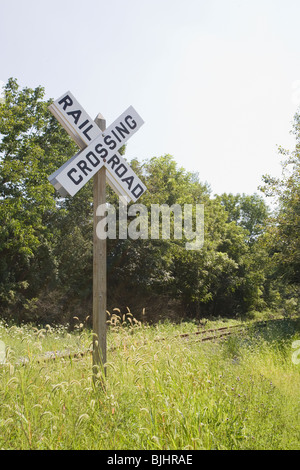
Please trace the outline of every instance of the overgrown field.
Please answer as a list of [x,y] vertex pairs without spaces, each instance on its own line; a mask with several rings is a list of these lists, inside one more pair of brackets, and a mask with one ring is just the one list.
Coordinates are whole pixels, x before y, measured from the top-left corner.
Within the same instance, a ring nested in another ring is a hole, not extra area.
[[[195,334],[187,338],[177,337],[178,333],[220,326],[226,322],[208,322],[205,326],[192,323],[173,324],[163,323],[149,327],[135,321],[130,314],[123,318],[111,317],[108,335],[108,360],[105,387],[93,380],[90,353],[79,359],[69,358],[38,362],[38,356],[47,351],[69,350],[73,352],[90,348],[92,342],[90,330],[81,324],[71,334],[65,327],[55,328],[48,326],[38,329],[28,325],[20,327],[0,324],[0,340],[6,345],[6,362],[0,368],[0,449],[108,449],[112,450],[177,449],[300,449],[299,397],[300,383],[300,364],[292,360],[293,342],[299,338],[299,320],[289,319],[270,321],[263,327],[249,324],[243,334],[239,333],[221,341],[202,343]],[[19,359],[23,357],[28,358],[25,366]]]

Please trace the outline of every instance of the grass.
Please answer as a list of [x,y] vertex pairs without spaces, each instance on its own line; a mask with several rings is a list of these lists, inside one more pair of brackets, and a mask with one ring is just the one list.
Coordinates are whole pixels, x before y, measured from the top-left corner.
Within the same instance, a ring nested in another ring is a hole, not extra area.
[[[37,356],[49,350],[65,350],[76,351],[91,347],[91,332],[81,324],[70,334],[65,327],[36,329],[29,325],[20,327],[0,324],[0,338],[6,345],[6,364],[0,370],[0,449],[109,449],[113,450],[216,449],[236,450],[241,449],[295,450],[300,448],[299,433],[299,410],[300,365],[292,362],[292,342],[299,338],[297,320],[275,320],[262,329],[250,324],[243,335],[237,334],[221,342],[200,343],[197,336],[187,339],[175,337],[180,333],[194,331],[202,327],[188,322],[177,325],[166,322],[151,327],[139,323],[129,314],[123,317],[111,316],[108,337],[108,360],[105,387],[93,381],[90,354],[79,360],[70,358],[38,363]],[[220,320],[205,322],[205,329],[222,326],[227,322]],[[16,363],[19,357],[28,357],[26,367]]]

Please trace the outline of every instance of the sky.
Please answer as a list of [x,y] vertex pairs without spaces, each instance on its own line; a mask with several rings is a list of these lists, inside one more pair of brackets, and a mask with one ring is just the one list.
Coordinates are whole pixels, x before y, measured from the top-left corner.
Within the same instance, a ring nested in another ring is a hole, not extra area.
[[45,88],[45,98],[57,99],[69,89],[92,118],[100,112],[106,119],[107,126],[132,105],[146,123],[128,142],[125,157],[129,160],[136,158],[141,161],[170,153],[179,166],[198,174],[201,182],[208,182],[213,194],[232,193],[261,194],[258,189],[264,174],[279,176],[281,172],[279,146],[293,150],[296,141],[291,133],[293,118],[300,105],[300,62],[299,57],[300,29],[300,0],[57,0],[0,0],[0,85],[6,83],[9,77],[16,78],[20,86],[34,88],[41,85]]

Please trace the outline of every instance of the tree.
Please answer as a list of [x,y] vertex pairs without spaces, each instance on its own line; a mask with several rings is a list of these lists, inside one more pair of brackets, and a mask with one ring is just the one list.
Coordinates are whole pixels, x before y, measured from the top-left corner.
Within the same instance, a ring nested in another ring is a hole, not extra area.
[[228,222],[235,221],[236,223],[247,231],[247,236],[249,244],[253,244],[264,231],[265,223],[270,214],[270,210],[262,197],[257,194],[252,195],[240,194],[232,195],[234,194],[224,194],[217,196],[217,200],[223,205],[228,215]]
[[195,174],[178,167],[173,157],[169,155],[155,157],[141,163],[135,160],[131,161],[131,166],[148,187],[146,191],[138,202],[146,206],[149,215],[148,220],[148,238],[135,240],[109,240],[108,247],[108,281],[115,292],[121,290],[124,302],[126,297],[126,292],[134,292],[136,299],[154,296],[166,296],[173,297],[173,286],[174,280],[172,272],[173,266],[173,253],[182,243],[176,240],[152,239],[150,235],[151,231],[150,222],[151,206],[155,204],[172,206],[173,204],[196,203],[203,202],[209,198],[209,191],[206,185],[201,184]]
[[279,146],[279,151],[285,158],[282,164],[282,177],[276,179],[267,174],[263,178],[265,185],[261,188],[267,196],[275,197],[277,202],[273,217],[270,220],[268,232],[268,247],[273,263],[273,271],[277,277],[286,283],[299,286],[300,282],[300,114],[296,113],[294,117],[293,132],[296,138],[296,145],[294,151],[287,151]]
[[1,136],[0,151],[0,298],[2,305],[12,304],[15,306],[36,295],[41,289],[51,285],[56,275],[56,261],[53,255],[54,221],[59,213],[61,202],[51,185],[47,182],[47,177],[66,159],[75,153],[76,149],[65,132],[47,110],[51,101],[44,102],[44,91],[42,87],[20,89],[15,79],[9,79],[4,89],[4,100],[0,105],[0,132]]
[[[74,197],[61,198],[48,181],[48,176],[78,151],[75,144],[48,110],[51,100],[45,101],[43,87],[20,89],[16,80],[10,79],[4,89],[4,100],[0,107],[0,306],[15,317],[50,322],[68,320],[74,315],[90,313],[92,298],[92,211],[92,181],[88,182]],[[134,160],[130,162],[133,169],[145,183],[148,189],[139,200],[150,213],[152,204],[174,206],[204,204],[205,222],[205,244],[199,251],[187,251],[185,239],[151,239],[108,239],[108,307],[143,306],[154,311],[154,303],[151,299],[165,304],[169,298],[181,304],[181,315],[224,315],[239,314],[259,305],[263,296],[264,273],[261,264],[263,248],[258,256],[257,242],[261,237],[261,228],[265,215],[265,207],[257,196],[224,195],[212,199],[208,185],[200,183],[198,175],[178,166],[172,156],[166,155],[141,162]],[[107,202],[115,207],[118,216],[119,204],[117,196],[108,188]],[[135,218],[129,215],[126,223],[131,224]]]
[[[205,240],[203,248],[198,251],[187,251],[185,246],[186,240],[162,240],[140,239],[133,242],[131,240],[113,241],[113,249],[109,251],[110,267],[110,279],[116,290],[123,286],[122,295],[125,300],[124,291],[134,292],[137,299],[153,294],[175,299],[181,303],[182,315],[225,315],[243,313],[249,308],[256,308],[261,302],[264,276],[251,256],[249,241],[250,233],[229,216],[219,198],[211,199],[209,188],[200,182],[197,175],[178,167],[173,157],[167,155],[153,158],[141,164],[132,161],[135,170],[143,177],[148,189],[140,201],[150,209],[152,204],[166,204],[170,207],[174,204],[205,204]],[[251,233],[254,239],[257,234],[254,227]]]

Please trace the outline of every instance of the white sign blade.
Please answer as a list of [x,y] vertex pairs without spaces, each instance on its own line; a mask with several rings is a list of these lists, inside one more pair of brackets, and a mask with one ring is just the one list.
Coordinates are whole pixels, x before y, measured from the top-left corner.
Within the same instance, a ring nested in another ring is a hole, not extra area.
[[49,106],[49,109],[69,134],[82,149],[91,143],[101,132],[101,131],[90,116],[86,112],[69,90]]
[[141,126],[144,122],[133,107],[129,107],[126,111],[103,132],[90,117],[75,98],[69,90],[58,99],[48,108],[82,150],[67,161],[61,167],[48,177],[49,181],[62,196],[75,195],[79,190],[104,164],[108,170],[106,174],[108,183],[116,193],[126,199],[135,201],[147,189],[131,169],[125,160],[117,151]]
[[[112,177],[108,171],[106,173],[106,178],[107,182],[114,192],[120,197],[121,197],[125,198],[128,204],[131,200],[130,196],[126,195],[122,186]],[[59,169],[50,176],[48,178],[49,181],[60,194],[63,197],[67,197],[68,193],[61,184],[61,183],[58,182],[56,178],[60,173],[67,165],[70,161],[70,160],[67,162]],[[77,155],[76,155],[71,159],[73,160]]]
[[[70,160],[74,160],[74,158],[79,154],[77,154],[74,156],[51,175],[48,178],[49,181],[60,194],[62,197],[66,197],[69,194],[57,180],[56,178],[60,173],[70,162]],[[106,172],[106,178],[108,183],[115,193],[120,197],[124,197],[127,201],[128,202],[130,202],[131,198],[126,195],[125,194],[123,189],[121,185],[111,176],[109,172]]]
[[127,195],[124,192],[123,188],[118,183],[110,174],[107,170],[106,173],[106,180],[109,185],[114,192],[120,197],[124,198],[128,204],[131,200],[131,198]]
[[115,179],[121,184],[119,174],[126,173],[131,168],[127,165],[128,169],[124,170],[124,165],[123,161],[119,160],[119,165],[116,164],[117,160],[112,158],[116,155],[116,150],[122,146],[141,126],[144,122],[136,112],[132,106],[119,117],[119,119],[102,134],[97,137],[88,147],[83,150],[65,166],[65,168],[56,176],[56,180],[63,186],[70,195],[75,195],[86,183],[102,166],[104,162],[109,170],[110,165],[115,172],[111,172]]
[[134,202],[146,191],[146,187],[131,168],[127,161],[117,152],[105,164],[107,169],[107,174],[113,182],[117,183],[119,187],[121,187],[122,195],[126,194],[127,197]]
[[105,143],[113,150],[119,150],[129,138],[137,132],[144,123],[143,120],[131,105],[127,110],[122,113],[111,125],[104,130],[101,134],[104,138]]
[[55,180],[57,175],[59,175],[61,171],[65,168],[78,156],[80,152],[79,152],[73,156],[67,161],[58,169],[54,172],[48,177],[49,182],[53,184],[53,183],[51,182]]

